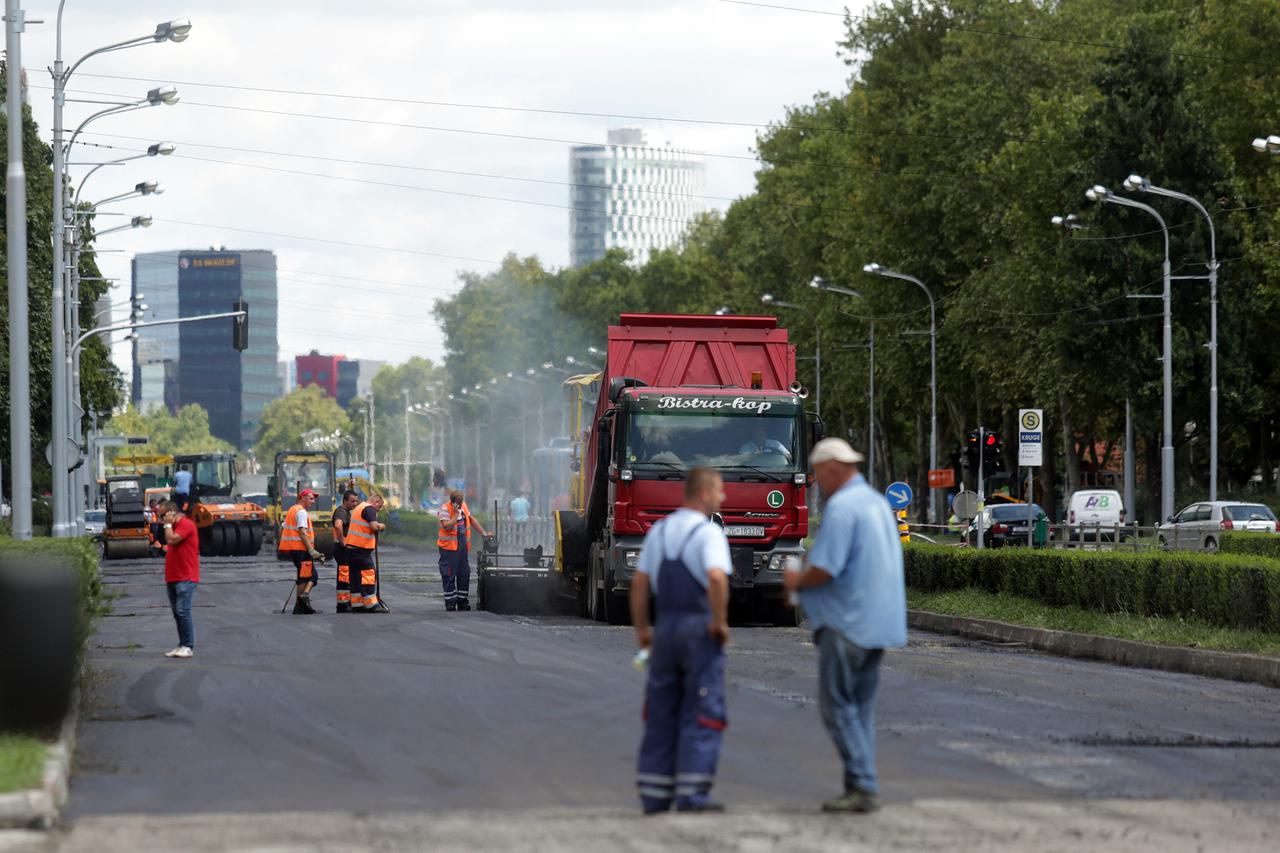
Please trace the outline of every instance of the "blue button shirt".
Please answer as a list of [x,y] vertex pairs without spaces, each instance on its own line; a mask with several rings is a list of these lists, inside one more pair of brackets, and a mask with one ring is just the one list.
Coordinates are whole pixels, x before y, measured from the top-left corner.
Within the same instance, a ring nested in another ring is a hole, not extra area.
[[174,491],[177,494],[189,494],[192,482],[192,475],[189,471],[181,470],[175,473],[173,477]]
[[859,473],[828,499],[823,511],[820,528],[808,558],[808,563],[830,574],[833,580],[798,592],[812,629],[831,628],[861,647],[871,649],[900,647],[906,645],[906,613],[903,557],[896,521],[886,499],[868,485]]
[[521,495],[511,500],[509,507],[514,521],[519,522],[525,522],[529,520],[530,514],[530,501]]

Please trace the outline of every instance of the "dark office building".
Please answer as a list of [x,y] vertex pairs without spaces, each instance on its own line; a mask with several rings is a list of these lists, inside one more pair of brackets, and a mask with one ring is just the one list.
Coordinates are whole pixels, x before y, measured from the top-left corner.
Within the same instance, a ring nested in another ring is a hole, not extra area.
[[277,368],[277,303],[276,258],[271,251],[258,250],[237,252],[181,252],[178,259],[178,285],[180,316],[184,317],[230,311],[239,298],[249,304],[249,347],[243,353],[232,348],[231,319],[179,325],[178,391],[181,404],[198,403],[208,410],[212,433],[242,449],[252,446],[265,406],[278,397]]
[[338,375],[336,392],[336,400],[340,407],[345,409],[358,394],[358,389],[360,374],[360,364],[357,360],[345,360],[338,362]]

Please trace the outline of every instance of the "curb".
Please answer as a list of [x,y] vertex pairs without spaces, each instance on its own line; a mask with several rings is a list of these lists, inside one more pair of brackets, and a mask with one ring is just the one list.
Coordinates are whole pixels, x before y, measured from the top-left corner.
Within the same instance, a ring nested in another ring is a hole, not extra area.
[[912,628],[938,633],[954,634],[980,640],[1022,643],[1037,650],[1067,657],[1097,660],[1126,666],[1184,673],[1220,679],[1254,683],[1280,688],[1280,658],[1171,646],[1163,646],[1095,635],[1021,626],[999,621],[941,614],[917,610],[908,610],[908,625]]
[[81,695],[78,686],[71,696],[70,708],[63,722],[58,739],[48,749],[40,787],[0,795],[0,828],[50,828],[57,819],[67,800],[72,758],[75,747]]

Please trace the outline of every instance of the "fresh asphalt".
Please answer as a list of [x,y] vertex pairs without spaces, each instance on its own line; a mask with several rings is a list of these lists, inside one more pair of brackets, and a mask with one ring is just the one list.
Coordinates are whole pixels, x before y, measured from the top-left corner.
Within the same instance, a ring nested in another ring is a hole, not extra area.
[[[444,612],[433,554],[386,548],[380,556],[389,615],[338,615],[333,612],[333,566],[324,566],[312,616],[281,615],[293,570],[269,557],[205,559],[195,605],[197,655],[186,662],[162,656],[177,640],[157,560],[107,562],[103,572],[112,611],[100,619],[88,658],[89,669],[67,816],[71,827],[112,817],[281,812],[379,814],[633,809],[632,770],[640,729],[642,675],[632,668],[632,631],[567,616]],[[1024,649],[912,632],[908,648],[887,654],[878,712],[883,798],[887,806],[929,800],[1060,802],[1107,798],[1203,800],[1248,808],[1280,791],[1280,691],[1252,685],[1052,657]],[[729,718],[716,794],[738,810],[806,812],[839,789],[840,769],[816,708],[815,651],[804,629],[734,627],[729,654]]]

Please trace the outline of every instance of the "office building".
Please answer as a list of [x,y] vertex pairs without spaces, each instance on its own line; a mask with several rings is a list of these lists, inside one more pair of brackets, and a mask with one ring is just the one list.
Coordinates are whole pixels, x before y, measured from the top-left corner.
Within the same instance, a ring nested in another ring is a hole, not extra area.
[[249,304],[249,347],[241,353],[232,346],[232,319],[223,319],[142,330],[134,348],[132,399],[139,407],[160,404],[173,410],[194,402],[208,411],[212,434],[244,450],[253,444],[265,405],[279,396],[276,355],[278,349],[276,260],[273,252],[265,250],[228,251],[223,250],[158,252],[136,255],[133,261],[133,294],[143,293],[149,306],[146,319],[165,319],[228,312],[240,298]]
[[700,154],[667,147],[648,147],[643,129],[631,127],[609,131],[605,145],[574,146],[570,155],[571,176],[570,207],[571,265],[577,267],[602,258],[607,250],[617,248],[629,251],[636,263],[644,263],[653,252],[678,245],[694,219],[704,208],[705,164]]

